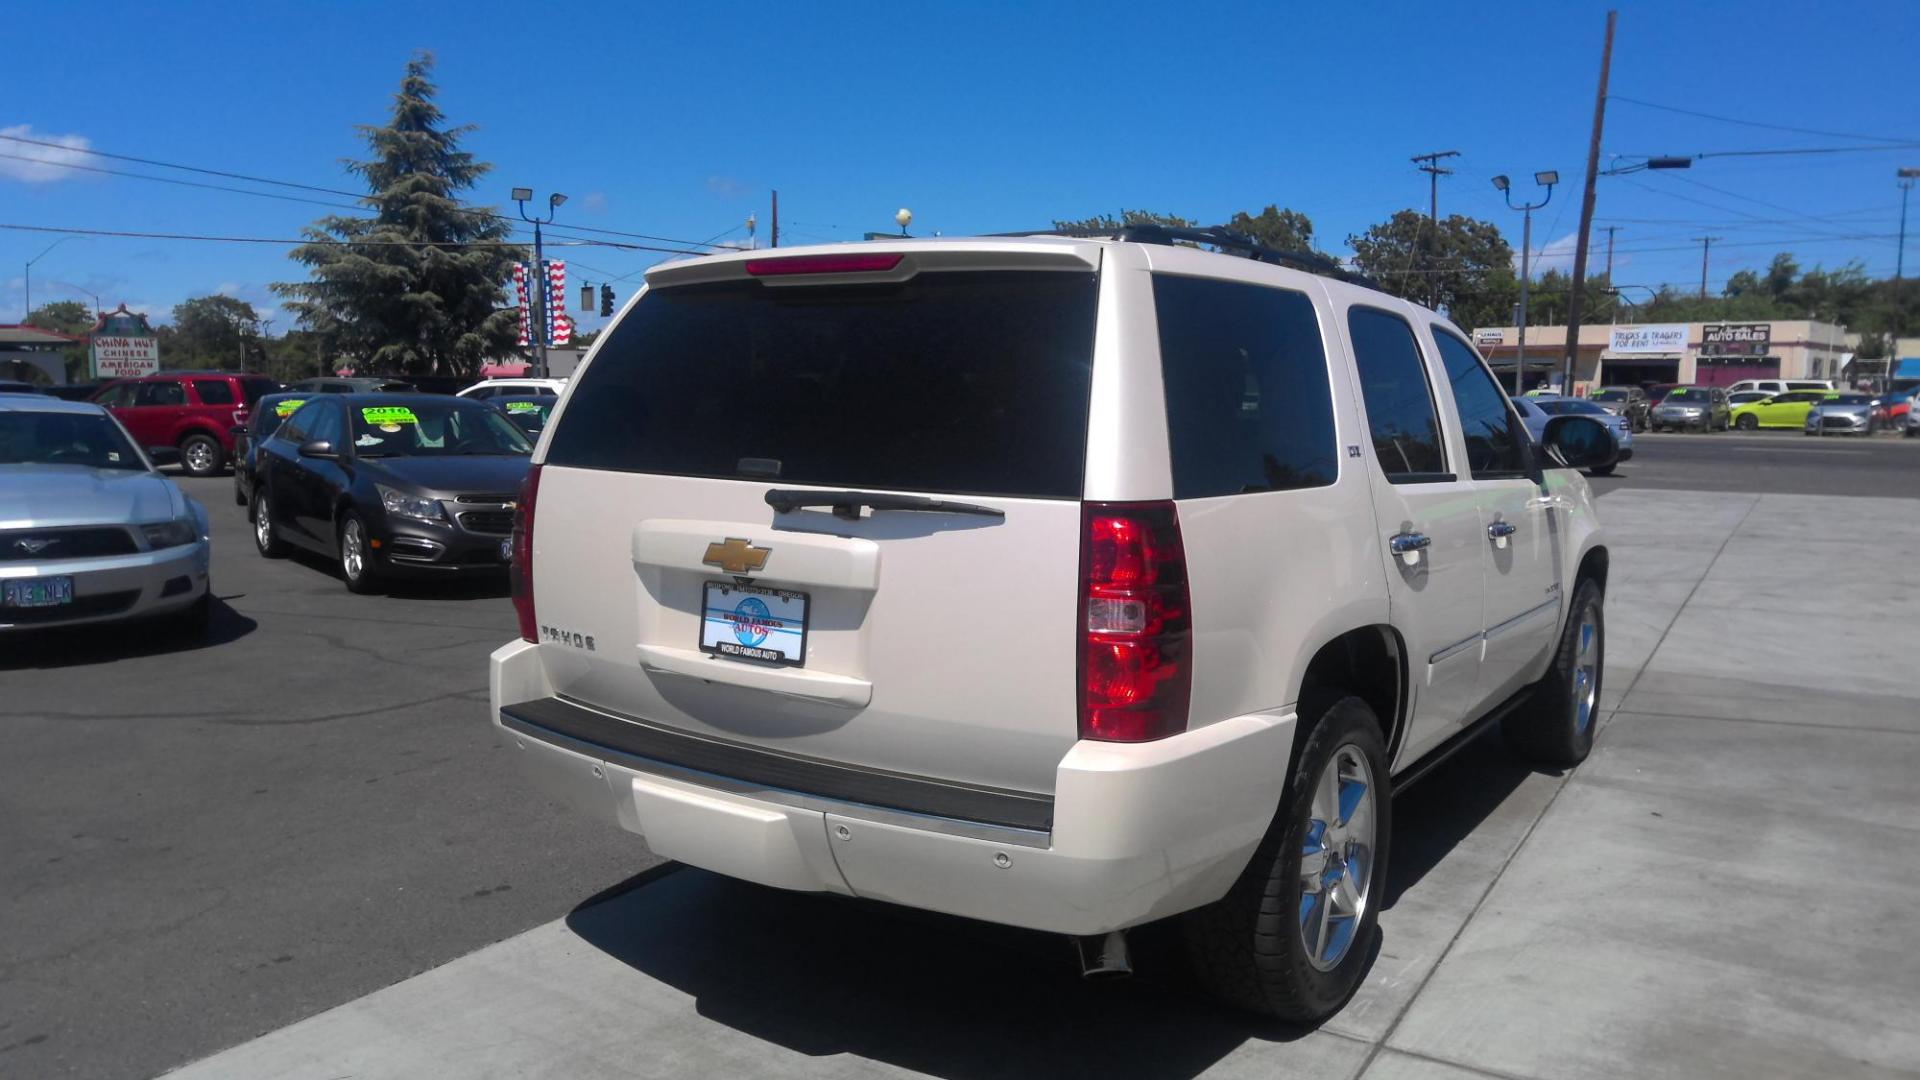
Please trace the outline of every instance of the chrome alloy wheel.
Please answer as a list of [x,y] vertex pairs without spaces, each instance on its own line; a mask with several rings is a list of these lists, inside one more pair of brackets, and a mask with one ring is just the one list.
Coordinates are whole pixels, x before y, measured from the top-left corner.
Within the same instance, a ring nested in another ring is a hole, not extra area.
[[1301,936],[1309,960],[1315,969],[1328,972],[1339,964],[1351,947],[1369,904],[1376,836],[1375,787],[1367,759],[1359,748],[1348,743],[1338,748],[1324,767],[1314,789],[1301,859],[1301,898],[1298,916]]
[[341,545],[342,570],[350,581],[359,581],[365,571],[366,547],[363,528],[357,519],[349,519],[343,527]]
[[196,473],[212,472],[217,463],[217,449],[204,438],[190,442],[186,454],[186,465]]
[[272,526],[266,501],[263,497],[258,499],[258,507],[255,513],[255,528],[257,545],[263,552],[269,550],[272,546]]
[[1600,632],[1594,609],[1589,606],[1582,611],[1577,634],[1572,676],[1570,682],[1576,732],[1584,734],[1592,722],[1596,701],[1601,649]]

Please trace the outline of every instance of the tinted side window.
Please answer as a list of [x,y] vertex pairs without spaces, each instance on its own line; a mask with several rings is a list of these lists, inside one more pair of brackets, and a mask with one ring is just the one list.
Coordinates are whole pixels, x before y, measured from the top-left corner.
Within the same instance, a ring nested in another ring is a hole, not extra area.
[[138,384],[126,383],[113,384],[101,391],[92,399],[95,403],[109,407],[124,407],[133,405]]
[[1515,435],[1521,430],[1507,397],[1470,347],[1458,338],[1436,328],[1433,334],[1449,379],[1465,438],[1469,468],[1476,479],[1524,475],[1523,443]]
[[1337,455],[1326,363],[1313,304],[1304,294],[1276,288],[1200,278],[1156,274],[1154,284],[1175,498],[1190,498],[1324,486],[1337,479]]
[[235,403],[231,385],[225,380],[211,379],[193,380],[194,391],[202,404],[211,405],[227,405]]
[[156,381],[139,384],[134,404],[142,406],[164,406],[181,405],[185,403],[185,393],[181,384],[170,381]]
[[308,419],[303,429],[306,440],[323,440],[331,443],[339,450],[345,441],[343,417],[341,407],[337,401],[323,399],[318,403],[315,415]]
[[1382,310],[1357,307],[1349,309],[1348,322],[1373,446],[1382,471],[1391,482],[1402,483],[1454,479],[1447,470],[1434,399],[1427,370],[1411,327],[1404,319]]
[[322,414],[322,410],[330,403],[322,399],[316,399],[303,405],[284,421],[274,434],[274,438],[298,444],[307,441],[310,437],[307,433],[318,421]]

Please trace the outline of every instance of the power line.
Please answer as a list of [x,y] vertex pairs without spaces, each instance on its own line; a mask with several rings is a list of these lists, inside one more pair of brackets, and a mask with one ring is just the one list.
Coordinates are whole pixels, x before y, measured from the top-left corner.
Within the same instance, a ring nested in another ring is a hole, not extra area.
[[1914,140],[1898,138],[1831,131],[1765,123],[1724,116],[1660,104],[1615,94],[1609,95],[1609,99],[1648,108],[1743,126],[1802,134],[1876,142],[1893,143],[1908,143]]
[[[362,203],[350,209],[363,209],[365,203],[379,196],[268,178],[72,146],[8,134],[0,133],[0,140],[146,165],[350,198]],[[700,246],[691,241],[640,233],[577,225],[568,227],[575,231],[632,238],[691,247]],[[453,207],[453,212],[492,218],[513,225],[517,231],[524,231],[512,219],[497,211],[472,207]],[[60,161],[29,157],[20,159],[58,168],[71,168],[97,172],[110,171]],[[128,177],[175,183],[185,182],[131,173],[111,173]],[[222,188],[244,194],[263,194]]]
[[[354,247],[522,248],[523,244],[514,242],[470,241],[419,241],[345,240],[306,238],[294,239],[170,233],[45,226],[5,223],[0,223],[0,229],[39,233],[110,237],[280,245],[300,245]],[[706,254],[701,252],[597,240],[581,239],[582,244],[695,255]]]

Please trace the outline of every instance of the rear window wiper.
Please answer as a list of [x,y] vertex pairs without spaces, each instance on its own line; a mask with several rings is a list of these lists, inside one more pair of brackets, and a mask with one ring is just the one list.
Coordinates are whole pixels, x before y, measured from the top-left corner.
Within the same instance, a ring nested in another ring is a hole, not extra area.
[[1005,511],[981,505],[914,496],[854,491],[807,491],[784,489],[769,489],[765,495],[765,503],[779,512],[789,512],[800,508],[824,506],[830,507],[834,515],[847,520],[859,520],[861,506],[875,511],[888,510],[967,514],[1004,518]]

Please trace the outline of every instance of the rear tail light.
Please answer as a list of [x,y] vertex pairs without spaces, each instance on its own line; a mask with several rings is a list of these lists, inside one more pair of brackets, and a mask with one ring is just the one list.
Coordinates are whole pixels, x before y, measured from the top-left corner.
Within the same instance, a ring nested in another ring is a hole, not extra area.
[[538,642],[538,627],[535,612],[532,547],[535,505],[542,466],[535,464],[530,467],[516,500],[510,543],[510,575],[513,604],[522,638],[529,642]]
[[843,254],[780,257],[749,260],[746,264],[748,274],[756,277],[813,274],[871,272],[884,272],[893,270],[903,259],[902,253],[857,253]]
[[1084,739],[1130,743],[1158,739],[1186,730],[1191,688],[1191,623],[1185,555],[1176,512],[1172,502],[1145,503],[1087,503],[1083,504],[1079,734]]

